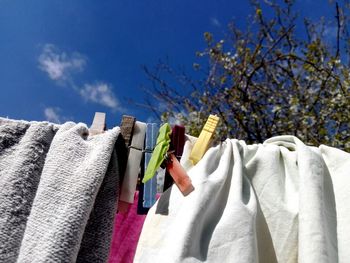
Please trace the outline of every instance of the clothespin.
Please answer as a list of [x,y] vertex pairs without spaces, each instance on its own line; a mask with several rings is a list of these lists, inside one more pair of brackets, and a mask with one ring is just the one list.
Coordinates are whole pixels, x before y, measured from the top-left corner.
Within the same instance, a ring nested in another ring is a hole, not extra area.
[[185,127],[181,125],[174,125],[171,136],[171,147],[173,147],[175,156],[176,156],[178,160],[180,159],[182,155],[185,142]]
[[169,148],[170,144],[170,124],[166,123],[160,127],[156,143],[156,145],[153,151],[151,158],[149,162],[143,179],[142,182],[145,183],[149,180],[155,175],[156,171],[161,165],[164,161],[165,160],[165,156]]
[[120,137],[120,141],[124,143],[124,145],[123,149],[119,149],[125,153],[119,158],[123,158],[120,163],[120,168],[121,172],[120,177],[120,185],[122,185],[125,173],[129,151],[129,147],[131,142],[135,123],[136,119],[135,117],[126,115],[122,115],[122,120],[120,126]]
[[219,121],[219,117],[215,115],[210,115],[207,120],[201,132],[199,137],[194,146],[192,150],[189,158],[192,162],[194,165],[198,163],[204,155],[208,148],[210,141],[211,138],[214,132]]
[[142,158],[143,154],[145,134],[146,132],[146,124],[142,122],[136,121],[134,127],[131,143],[129,147],[129,154],[124,177],[122,184],[120,198],[119,207],[119,211],[125,212],[126,204],[132,204],[134,201],[134,196],[136,188],[139,171]]
[[166,168],[172,177],[175,183],[182,193],[185,196],[192,192],[194,189],[193,184],[192,186],[191,180],[173,153],[168,152],[168,154],[166,158]]
[[[145,144],[144,168],[143,172],[144,171],[146,170],[152,155],[153,148],[155,147],[157,139],[159,128],[158,124],[154,123],[147,123],[147,126]],[[143,191],[143,195],[139,196],[140,199],[143,198],[143,207],[148,208],[152,207],[155,202],[156,202],[157,186],[157,176],[155,176],[148,180],[145,184],[144,182],[143,187],[141,187]]]
[[125,141],[126,147],[129,147],[132,139],[134,126],[135,124],[136,118],[132,116],[124,115],[123,114],[121,125],[120,124],[121,133]]
[[90,135],[95,135],[100,134],[104,132],[106,128],[106,113],[99,112],[95,112],[95,113],[92,125],[90,127],[89,131]]
[[159,134],[157,140],[156,146],[154,150],[150,161],[145,173],[145,177],[143,178],[143,184],[153,177],[156,171],[161,165],[166,167],[166,168],[174,180],[175,183],[182,193],[183,195],[187,195],[194,190],[190,179],[178,161],[173,151],[169,151],[170,141],[170,125],[166,123],[159,130]]
[[[179,161],[182,155],[185,142],[185,127],[180,125],[174,125],[172,129],[171,137],[170,150],[173,150],[175,155]],[[163,187],[163,191],[167,190],[173,183],[173,180],[169,172],[166,172],[165,175],[164,183]]]

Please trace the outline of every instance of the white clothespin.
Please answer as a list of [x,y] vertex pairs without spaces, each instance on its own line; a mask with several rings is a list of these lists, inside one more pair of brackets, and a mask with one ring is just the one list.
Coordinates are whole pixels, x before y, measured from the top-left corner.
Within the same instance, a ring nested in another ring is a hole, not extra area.
[[95,112],[95,113],[94,117],[93,122],[89,130],[90,134],[91,135],[95,135],[103,133],[106,128],[106,113],[99,112]]
[[146,124],[142,122],[136,121],[134,127],[132,139],[129,152],[127,164],[125,173],[121,189],[120,202],[131,204],[134,202],[134,196],[137,184],[138,174],[139,174],[140,166],[143,154],[145,137],[146,131]]

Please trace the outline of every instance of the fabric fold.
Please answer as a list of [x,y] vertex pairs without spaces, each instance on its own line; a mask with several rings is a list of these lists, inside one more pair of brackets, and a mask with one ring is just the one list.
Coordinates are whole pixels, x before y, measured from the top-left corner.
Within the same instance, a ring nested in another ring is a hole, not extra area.
[[68,122],[60,126],[53,140],[45,162],[40,181],[27,223],[17,262],[74,262],[78,261],[91,262],[105,262],[107,259],[114,212],[104,211],[115,205],[118,171],[116,164],[110,162],[115,142],[120,131],[118,127],[101,134],[89,137],[87,125]]
[[55,125],[47,123],[17,121],[0,118],[0,262],[12,263],[16,261],[24,233],[28,218],[40,179],[46,156],[53,138],[57,129]]
[[350,167],[350,155],[327,146],[313,147],[307,146],[294,136],[280,136],[269,139],[262,144],[246,145],[244,141],[230,140],[208,150],[196,166],[186,166],[188,153],[191,149],[190,140],[186,143],[181,163],[185,165],[196,191],[184,198],[177,188],[173,187],[166,191],[148,213],[140,238],[135,257],[135,262],[313,262],[348,262],[350,258],[345,246],[350,244],[349,231],[350,214],[347,208],[350,201],[350,180],[344,175]]
[[350,154],[341,150],[323,145],[320,146],[320,151],[325,162],[331,177],[335,196],[336,212],[337,234],[338,256],[339,262],[348,262],[350,258],[350,252],[349,248],[350,244],[350,211],[349,207],[350,199],[350,178],[349,174],[350,166]]
[[[185,198],[176,187],[168,188],[169,194],[164,193],[156,204],[149,212],[140,238],[134,262],[230,262],[234,258],[236,262],[256,262],[258,253],[255,237],[257,206],[253,191],[247,180],[242,178],[242,163],[237,154],[240,150],[237,144],[229,141],[222,147],[218,146],[210,149],[199,163],[188,171],[189,175],[196,190]],[[169,211],[167,215],[163,215],[161,209],[163,202],[169,202]],[[240,257],[236,258],[239,253]],[[184,156],[188,155],[184,152]]]
[[143,197],[140,196],[138,191],[136,191],[134,197],[134,202],[126,213],[118,213],[115,218],[113,235],[110,252],[109,256],[108,263],[129,263],[133,262],[133,260],[136,248],[141,231],[146,215],[137,214],[138,199]]

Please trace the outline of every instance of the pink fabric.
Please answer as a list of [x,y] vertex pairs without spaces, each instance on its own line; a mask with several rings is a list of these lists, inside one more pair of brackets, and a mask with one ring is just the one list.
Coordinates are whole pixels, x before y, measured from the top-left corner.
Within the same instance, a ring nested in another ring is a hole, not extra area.
[[146,215],[137,215],[138,194],[139,194],[137,190],[134,197],[134,202],[126,213],[118,213],[115,218],[114,225],[114,229],[111,247],[108,263],[126,263],[133,262],[134,257],[137,245],[141,232]]

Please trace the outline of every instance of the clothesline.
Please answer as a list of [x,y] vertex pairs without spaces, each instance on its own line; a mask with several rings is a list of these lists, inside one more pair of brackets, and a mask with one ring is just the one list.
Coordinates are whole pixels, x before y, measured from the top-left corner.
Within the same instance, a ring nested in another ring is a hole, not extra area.
[[[349,210],[350,196],[350,154],[335,148],[322,145],[318,147],[307,146],[297,138],[292,136],[273,137],[261,144],[247,145],[244,141],[229,139],[218,145],[209,148],[197,163],[190,157],[201,136],[197,138],[185,134],[182,128],[174,126],[170,135],[170,127],[165,125],[160,132],[158,124],[145,124],[130,116],[124,116],[120,127],[107,130],[71,122],[58,125],[46,122],[32,122],[11,120],[0,118],[0,262],[229,262],[350,262],[350,214]],[[164,144],[167,140],[171,140],[175,156],[182,156],[179,162],[194,188],[186,196],[177,185],[170,188],[172,176],[165,176],[164,189],[157,188],[157,181],[161,181],[160,170],[155,169],[162,160],[157,159],[153,168],[157,173],[147,181],[143,180],[157,147],[162,149],[161,153],[168,152]],[[157,144],[157,137],[165,141]]]

